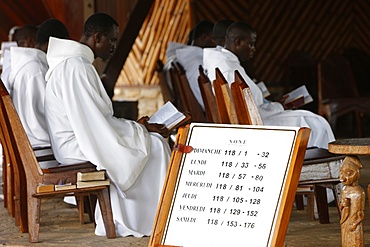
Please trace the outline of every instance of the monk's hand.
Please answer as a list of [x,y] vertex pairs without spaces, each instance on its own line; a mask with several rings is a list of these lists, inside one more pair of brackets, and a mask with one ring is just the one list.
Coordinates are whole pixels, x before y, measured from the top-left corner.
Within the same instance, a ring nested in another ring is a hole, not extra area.
[[149,132],[155,132],[161,135],[165,138],[166,138],[170,135],[170,131],[166,128],[166,126],[162,124],[148,123],[149,117],[145,116],[145,117],[140,118],[137,122],[144,125]]
[[146,124],[150,124],[148,123],[149,117],[147,116],[145,116],[136,121],[139,123],[145,125]]
[[164,137],[165,138],[167,138],[168,137],[170,133],[168,129],[167,129],[165,125],[161,124],[149,124],[149,123],[146,125],[144,125],[147,129],[149,132],[154,132],[158,133]]
[[285,103],[286,99],[290,96],[287,95],[285,96],[284,96],[281,98],[280,98],[278,102],[283,106],[285,110],[289,108],[285,105]]

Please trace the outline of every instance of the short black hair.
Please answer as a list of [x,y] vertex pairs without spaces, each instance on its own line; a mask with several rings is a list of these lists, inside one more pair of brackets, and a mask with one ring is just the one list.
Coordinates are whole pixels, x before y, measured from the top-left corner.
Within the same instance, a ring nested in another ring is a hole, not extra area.
[[213,28],[213,37],[217,45],[223,43],[225,38],[226,32],[229,26],[234,23],[234,21],[227,19],[223,19],[216,22]]
[[113,26],[119,26],[117,22],[114,18],[107,14],[103,13],[95,13],[87,19],[84,25],[84,36],[86,37],[90,37],[96,33],[100,32],[101,33],[105,36],[109,34],[112,30]]
[[213,27],[214,26],[213,22],[207,20],[203,20],[203,21],[198,22],[195,27],[193,33],[193,40],[195,40],[197,39],[204,34],[207,34],[212,35]]
[[231,24],[227,30],[225,40],[226,38],[226,42],[232,41],[236,39],[234,38],[239,38],[243,39],[247,38],[248,35],[252,33],[256,33],[256,31],[252,26],[245,22],[241,21],[240,21],[232,24]]
[[60,21],[56,19],[51,19],[44,21],[40,26],[37,35],[36,40],[38,44],[43,45],[48,43],[50,37],[54,37],[64,39],[69,38],[69,34],[67,29],[64,24]]
[[25,40],[30,37],[36,40],[36,37],[38,29],[36,26],[30,25],[26,25],[16,30],[15,41],[17,42],[18,46],[21,46],[20,43],[21,42]]

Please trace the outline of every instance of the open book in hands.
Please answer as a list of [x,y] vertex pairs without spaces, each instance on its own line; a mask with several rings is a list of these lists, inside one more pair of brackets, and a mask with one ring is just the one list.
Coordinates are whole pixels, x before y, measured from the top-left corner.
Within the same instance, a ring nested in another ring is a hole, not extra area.
[[168,102],[161,107],[157,112],[153,114],[153,116],[149,119],[148,123],[154,123],[163,124],[171,131],[176,128],[186,123],[190,120],[190,116],[187,115],[179,111],[178,110],[169,100]]
[[286,98],[284,102],[285,108],[288,109],[296,109],[300,107],[313,101],[313,99],[311,95],[309,93],[305,85],[302,85],[289,93],[284,95],[283,98]]

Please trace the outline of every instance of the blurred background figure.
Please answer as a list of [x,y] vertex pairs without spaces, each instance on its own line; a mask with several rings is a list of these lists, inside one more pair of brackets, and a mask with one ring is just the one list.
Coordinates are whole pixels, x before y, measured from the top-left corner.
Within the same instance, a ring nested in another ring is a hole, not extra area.
[[215,45],[224,47],[225,43],[225,37],[227,29],[234,21],[227,19],[223,19],[216,22],[213,28],[212,34]]
[[22,27],[18,26],[13,26],[9,31],[8,37],[8,41],[10,42],[14,41],[15,43],[15,38],[17,31],[18,30]]
[[36,38],[38,29],[36,26],[30,25],[26,25],[18,29],[16,29],[15,34],[12,39],[18,43],[16,44],[20,47],[29,47],[34,48],[36,44]]

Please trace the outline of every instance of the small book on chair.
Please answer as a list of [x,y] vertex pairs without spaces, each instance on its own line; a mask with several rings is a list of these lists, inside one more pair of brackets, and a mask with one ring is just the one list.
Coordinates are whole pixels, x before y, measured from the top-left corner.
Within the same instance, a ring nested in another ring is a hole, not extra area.
[[38,193],[50,192],[54,191],[54,184],[41,184],[37,186],[36,191]]
[[77,184],[77,188],[86,188],[90,187],[103,186],[110,185],[110,180],[108,179],[104,179],[106,180],[102,180],[86,181],[77,181],[76,186]]
[[148,121],[149,123],[153,123],[164,124],[170,131],[182,125],[188,121],[190,120],[190,116],[179,111],[178,110],[169,100],[166,104],[165,104],[155,113],[153,115]]
[[313,101],[313,99],[311,95],[309,93],[305,85],[302,85],[289,93],[284,95],[283,97],[287,97],[284,103],[287,109],[296,109],[300,107]]
[[76,184],[67,183],[65,184],[55,185],[55,191],[60,191],[65,190],[76,189]]
[[106,171],[104,170],[99,170],[101,171],[87,172],[78,172],[77,175],[77,181],[90,181],[101,180],[105,180],[106,178]]

